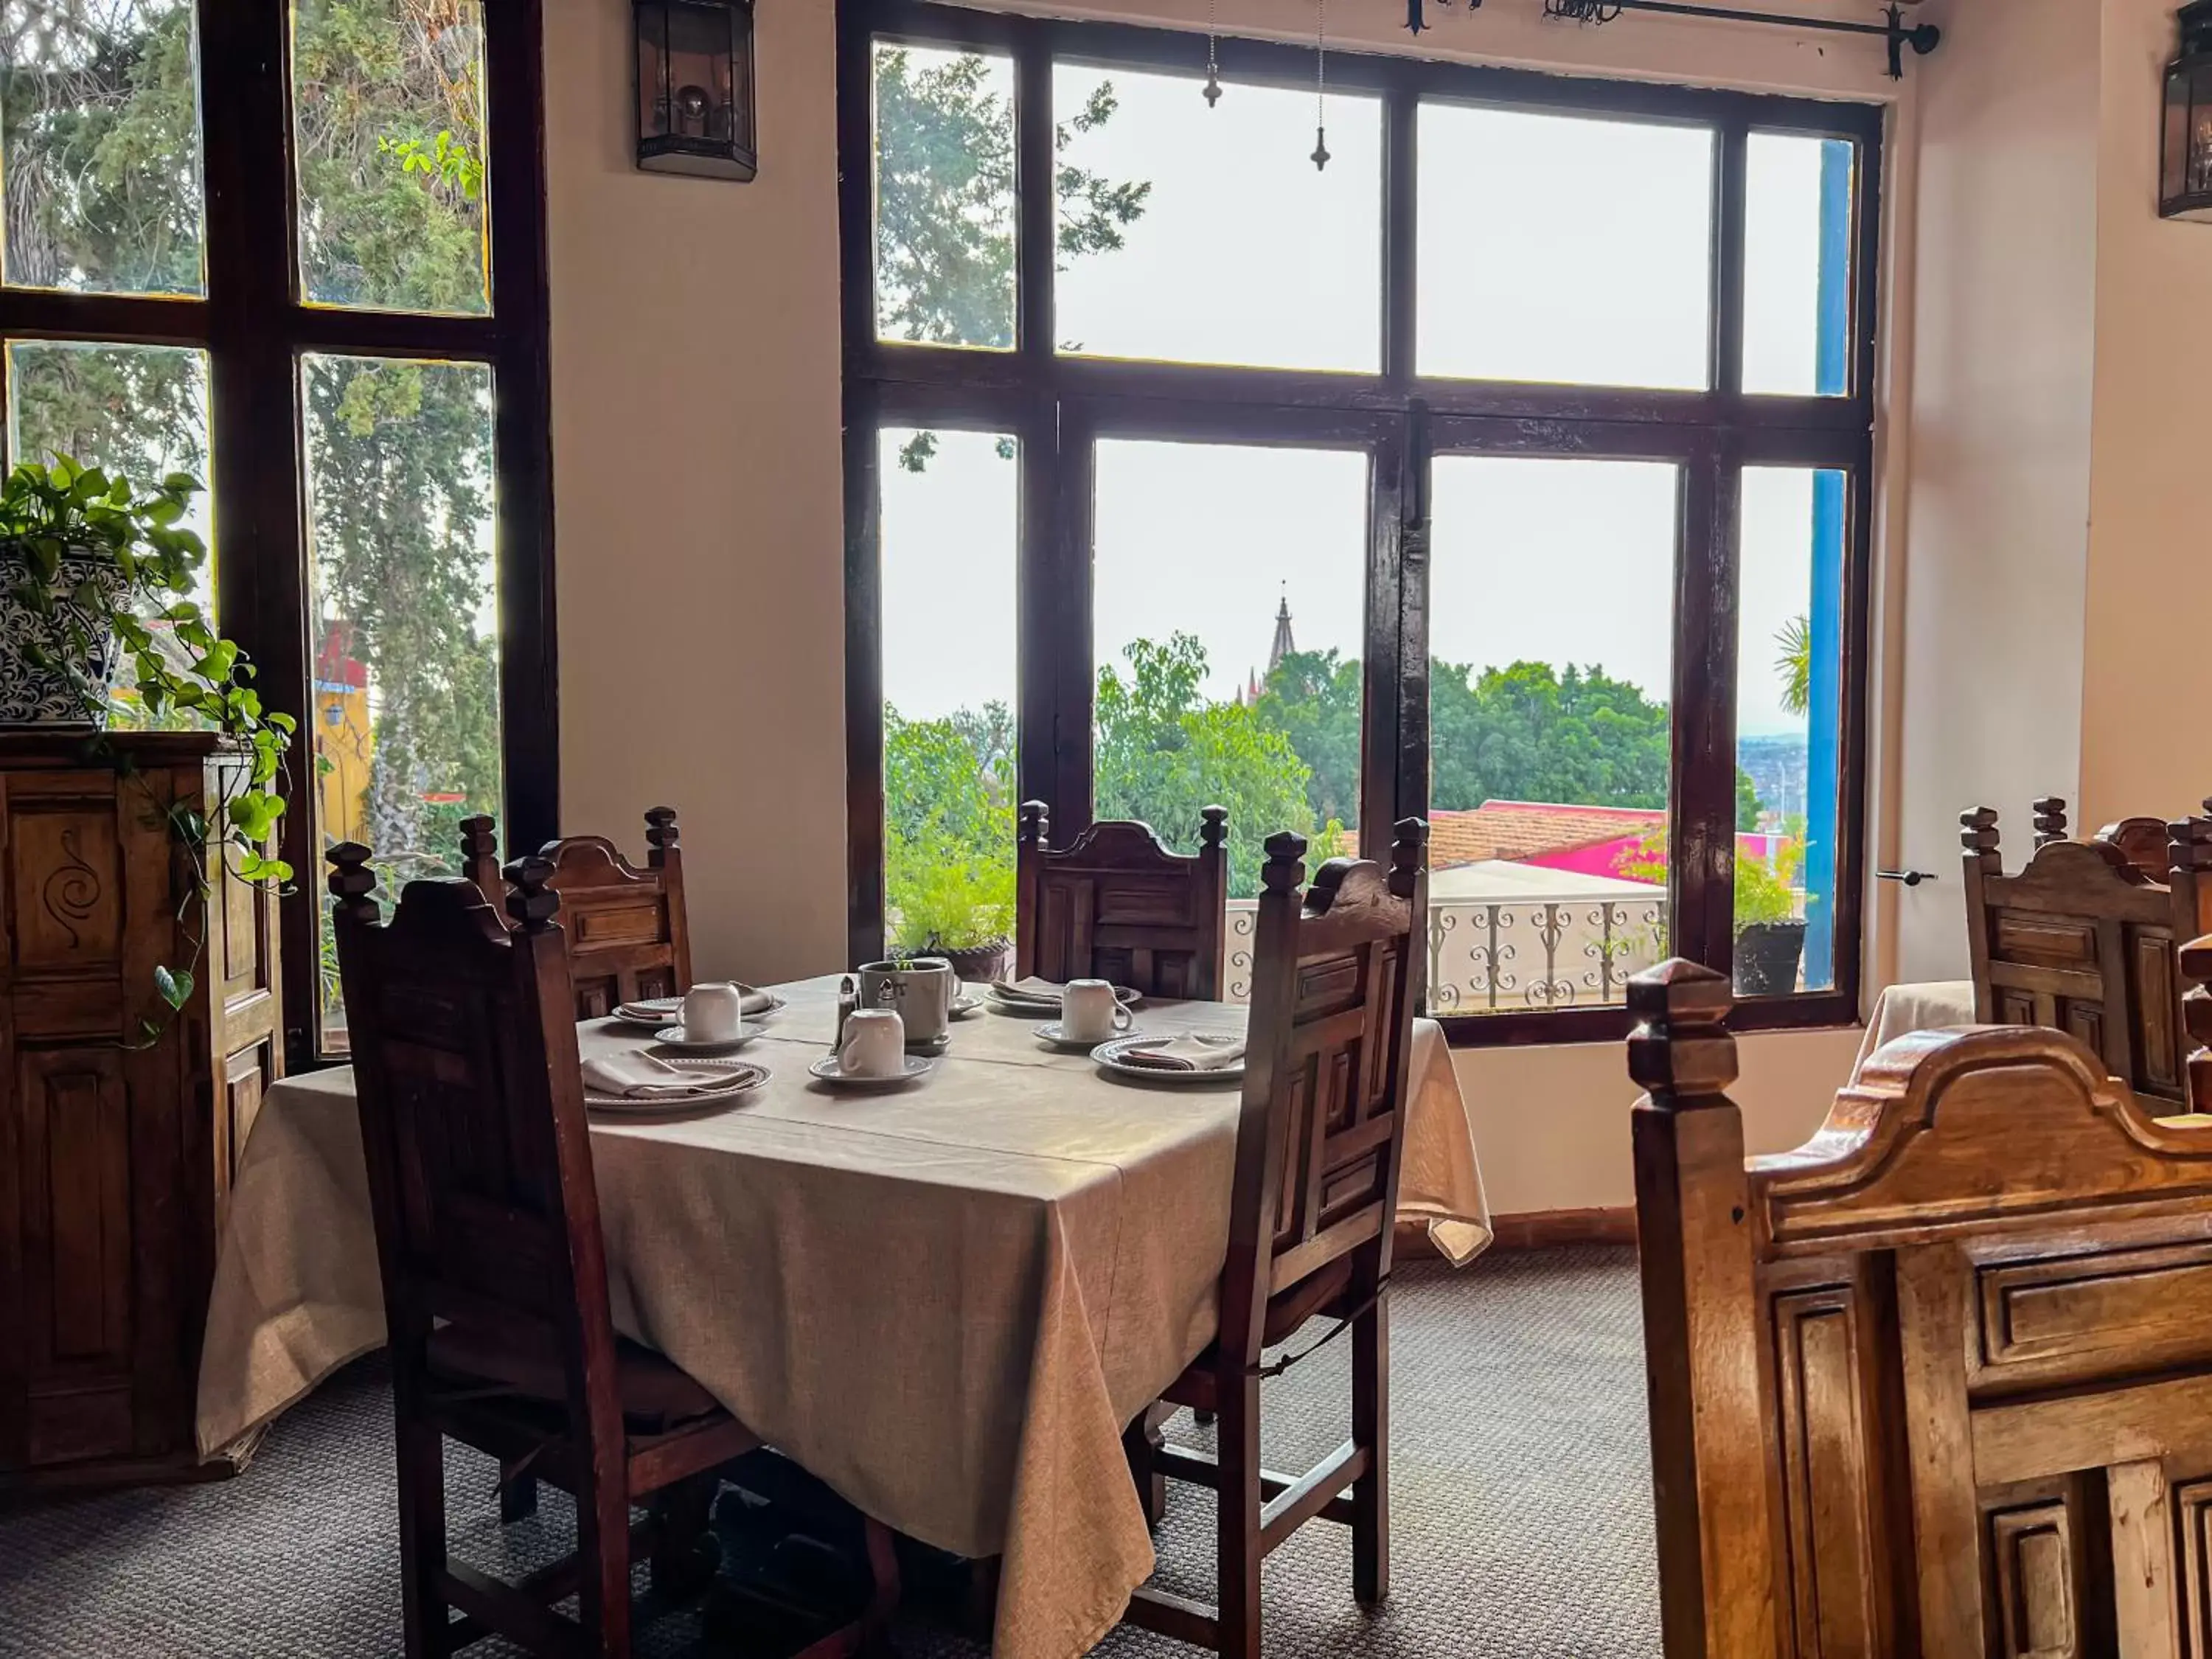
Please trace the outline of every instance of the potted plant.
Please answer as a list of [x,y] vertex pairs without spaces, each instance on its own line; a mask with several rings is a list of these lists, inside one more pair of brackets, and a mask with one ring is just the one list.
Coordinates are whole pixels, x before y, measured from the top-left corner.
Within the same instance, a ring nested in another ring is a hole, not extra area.
[[951,962],[957,976],[963,981],[985,981],[1001,976],[1006,969],[1015,896],[1015,874],[1011,857],[976,856],[933,836],[915,845],[898,847],[887,871],[887,908],[890,914],[894,954],[939,956]]
[[[207,555],[199,537],[180,524],[201,484],[187,474],[172,473],[148,489],[66,458],[18,464],[0,485],[0,726],[91,728],[94,750],[107,754],[120,775],[136,776],[126,754],[106,739],[112,684],[126,663],[133,672],[132,694],[149,724],[197,724],[225,738],[238,758],[209,811],[153,800],[193,875],[179,896],[178,915],[191,946],[187,960],[155,966],[155,984],[167,1008],[179,1009],[190,995],[205,926],[191,926],[211,893],[210,856],[226,858],[238,879],[283,882],[290,866],[264,854],[285,808],[284,759],[296,726],[291,715],[264,709],[246,653],[217,635],[191,590]],[[147,1037],[159,1036],[161,1025],[148,1021]]]
[[1796,900],[1790,884],[1802,853],[1802,842],[1786,840],[1778,844],[1772,861],[1753,854],[1738,854],[1734,882],[1735,938],[1734,955],[1735,989],[1745,995],[1784,994],[1796,990],[1806,931],[1806,921],[1796,914]]

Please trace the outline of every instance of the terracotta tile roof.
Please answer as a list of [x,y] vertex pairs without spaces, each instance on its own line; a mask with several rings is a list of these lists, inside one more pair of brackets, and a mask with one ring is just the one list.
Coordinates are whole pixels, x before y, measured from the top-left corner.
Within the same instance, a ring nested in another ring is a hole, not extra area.
[[[1561,804],[1489,801],[1478,809],[1435,811],[1430,815],[1430,869],[1437,870],[1492,860],[1517,861],[1649,834],[1664,830],[1668,816],[1662,809],[1583,806]],[[1357,835],[1348,831],[1340,847],[1346,854],[1357,851]]]

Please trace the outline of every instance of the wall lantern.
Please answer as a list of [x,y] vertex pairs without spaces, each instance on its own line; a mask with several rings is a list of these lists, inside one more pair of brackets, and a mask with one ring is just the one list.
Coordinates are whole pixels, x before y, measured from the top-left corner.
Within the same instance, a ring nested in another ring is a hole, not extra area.
[[2180,27],[2179,55],[2168,65],[2166,75],[2160,210],[2162,217],[2212,221],[2212,0],[2194,0],[2178,13]]
[[752,0],[635,0],[637,138],[636,166],[646,170],[749,181],[756,178],[757,163],[753,68],[754,9]]

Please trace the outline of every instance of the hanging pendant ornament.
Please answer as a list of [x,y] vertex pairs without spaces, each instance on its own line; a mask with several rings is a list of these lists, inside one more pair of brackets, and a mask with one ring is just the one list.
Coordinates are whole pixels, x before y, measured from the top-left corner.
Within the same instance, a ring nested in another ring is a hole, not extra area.
[[1206,76],[1203,94],[1210,108],[1217,106],[1222,94],[1218,61],[1218,0],[1210,0]]
[[1331,156],[1326,144],[1326,49],[1325,0],[1316,0],[1316,90],[1317,135],[1316,146],[1310,158],[1319,171],[1324,170]]

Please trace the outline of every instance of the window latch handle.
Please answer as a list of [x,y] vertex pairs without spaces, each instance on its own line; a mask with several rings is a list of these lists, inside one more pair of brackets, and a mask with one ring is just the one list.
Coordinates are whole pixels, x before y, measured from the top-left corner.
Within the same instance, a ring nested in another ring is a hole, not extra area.
[[1879,879],[1898,882],[1909,888],[1917,887],[1925,882],[1935,882],[1937,878],[1934,873],[1916,869],[1878,869],[1875,873]]

